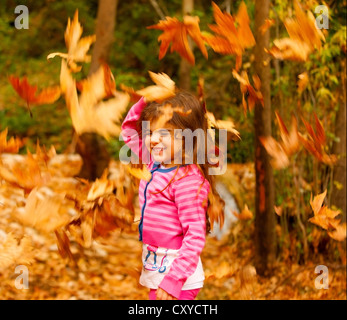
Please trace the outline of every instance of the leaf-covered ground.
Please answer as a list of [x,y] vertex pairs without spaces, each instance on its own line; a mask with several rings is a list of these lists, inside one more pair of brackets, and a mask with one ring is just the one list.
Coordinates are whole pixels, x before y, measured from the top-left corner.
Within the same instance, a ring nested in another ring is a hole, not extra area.
[[[0,187],[0,299],[87,299],[140,300],[149,298],[147,290],[138,284],[141,267],[141,244],[137,239],[137,223],[132,224],[130,228],[122,231],[118,228],[103,237],[95,237],[89,247],[85,248],[72,236],[69,247],[73,261],[60,255],[55,234],[46,227],[50,224],[57,226],[57,220],[48,221],[41,219],[39,224],[33,220],[30,226],[22,213],[28,199],[28,191],[24,192],[22,186],[8,183],[3,177]],[[265,278],[258,276],[254,264],[254,244],[252,239],[254,220],[240,220],[233,224],[228,235],[219,240],[211,236],[208,237],[202,256],[206,276],[205,285],[196,299],[219,300],[264,299],[346,299],[346,275],[345,262],[327,263],[329,284],[328,289],[316,289],[316,279],[318,275],[315,271],[317,264],[309,261],[302,265],[282,259],[277,262],[274,270],[270,277]],[[244,203],[251,203],[254,176],[252,164],[236,165],[230,165],[222,181],[229,181],[228,188],[235,196],[240,206]],[[67,173],[58,177],[57,171],[69,170],[68,162],[52,161],[47,165],[48,171],[57,178],[54,183],[45,185],[46,194],[65,188],[71,191],[74,185],[67,177]],[[21,289],[19,279],[22,275],[22,271],[15,270],[19,264],[28,267],[28,289]],[[16,155],[11,155],[6,161],[2,158],[3,164],[2,169],[11,167],[10,163]],[[136,209],[135,222],[138,214],[138,206]],[[2,170],[1,174],[9,179]],[[82,191],[76,189],[76,194]],[[76,162],[71,168],[75,168]]]

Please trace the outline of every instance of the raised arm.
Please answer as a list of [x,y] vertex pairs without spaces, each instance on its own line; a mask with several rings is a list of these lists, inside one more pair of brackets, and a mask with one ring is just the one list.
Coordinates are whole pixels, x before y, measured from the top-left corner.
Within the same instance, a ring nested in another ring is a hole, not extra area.
[[121,133],[124,141],[129,148],[145,163],[149,163],[150,161],[149,153],[146,148],[137,128],[137,122],[139,119],[142,111],[146,106],[146,102],[143,96],[139,101],[132,106],[124,120],[121,127],[122,132]]

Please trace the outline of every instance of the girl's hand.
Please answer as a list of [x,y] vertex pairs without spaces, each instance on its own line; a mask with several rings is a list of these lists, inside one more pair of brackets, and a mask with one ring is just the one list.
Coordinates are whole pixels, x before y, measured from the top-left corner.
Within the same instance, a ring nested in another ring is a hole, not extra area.
[[158,288],[156,292],[156,300],[176,300],[178,299],[168,293],[164,290],[160,288]]

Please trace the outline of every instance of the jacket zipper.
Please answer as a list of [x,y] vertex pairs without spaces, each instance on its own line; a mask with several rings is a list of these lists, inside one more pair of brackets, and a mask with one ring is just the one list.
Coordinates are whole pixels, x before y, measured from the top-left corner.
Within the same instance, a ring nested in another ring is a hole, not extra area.
[[142,241],[143,236],[142,234],[143,230],[143,226],[144,212],[147,200],[147,199],[146,195],[148,186],[151,181],[152,181],[153,177],[153,173],[157,170],[159,169],[159,164],[156,168],[151,171],[152,175],[150,180],[147,183],[144,190],[144,203],[141,212],[141,219],[139,225],[139,241]]

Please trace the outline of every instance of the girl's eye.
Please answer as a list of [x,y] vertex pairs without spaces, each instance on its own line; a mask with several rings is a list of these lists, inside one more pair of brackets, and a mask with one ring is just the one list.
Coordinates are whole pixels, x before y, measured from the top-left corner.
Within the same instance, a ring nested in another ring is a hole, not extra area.
[[169,136],[170,136],[170,132],[169,132],[166,130],[162,130],[158,132],[160,133],[159,134],[164,137]]

